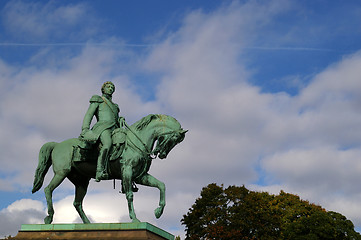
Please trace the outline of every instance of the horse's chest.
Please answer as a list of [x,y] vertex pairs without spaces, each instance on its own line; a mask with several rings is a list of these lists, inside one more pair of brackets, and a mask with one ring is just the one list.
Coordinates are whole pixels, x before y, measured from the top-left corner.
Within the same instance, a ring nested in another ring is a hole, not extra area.
[[151,163],[151,160],[145,159],[140,159],[142,160],[138,160],[138,164],[134,165],[133,170],[133,178],[136,179],[143,176],[145,174],[149,171]]

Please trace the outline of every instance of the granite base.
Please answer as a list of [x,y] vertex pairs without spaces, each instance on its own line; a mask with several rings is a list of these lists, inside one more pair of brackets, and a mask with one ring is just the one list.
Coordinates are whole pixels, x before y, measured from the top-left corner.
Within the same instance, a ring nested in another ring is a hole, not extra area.
[[174,236],[167,232],[146,222],[139,223],[104,223],[82,224],[23,224],[20,231],[18,233],[13,239],[18,240],[27,240],[54,239],[58,240],[73,239],[83,239],[126,240],[124,239],[131,240],[174,240]]

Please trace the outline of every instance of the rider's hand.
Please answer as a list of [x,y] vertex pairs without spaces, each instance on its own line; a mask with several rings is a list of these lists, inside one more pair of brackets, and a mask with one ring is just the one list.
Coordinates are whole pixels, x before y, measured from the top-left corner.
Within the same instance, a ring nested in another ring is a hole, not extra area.
[[89,129],[82,129],[82,131],[80,135],[80,136],[84,136],[87,131],[89,131]]
[[123,127],[125,124],[125,118],[123,117],[119,117],[119,119],[118,119],[120,127]]

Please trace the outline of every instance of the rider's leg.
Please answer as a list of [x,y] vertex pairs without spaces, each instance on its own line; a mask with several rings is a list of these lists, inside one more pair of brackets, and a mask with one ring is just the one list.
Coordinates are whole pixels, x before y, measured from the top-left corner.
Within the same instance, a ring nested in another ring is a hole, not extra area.
[[98,158],[97,164],[96,181],[98,181],[109,178],[108,177],[108,173],[106,171],[105,165],[106,165],[109,154],[109,151],[111,147],[112,143],[111,134],[111,130],[107,129],[108,130],[104,130],[100,136],[100,140],[102,144]]

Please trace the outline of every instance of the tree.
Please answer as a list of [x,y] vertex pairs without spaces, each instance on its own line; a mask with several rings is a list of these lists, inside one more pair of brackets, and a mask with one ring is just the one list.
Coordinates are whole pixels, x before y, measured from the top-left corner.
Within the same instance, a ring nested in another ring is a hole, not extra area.
[[348,239],[361,239],[360,234],[354,231],[354,227],[351,221],[346,219],[343,215],[333,212],[328,212],[320,206],[301,200],[298,196],[281,191],[279,195],[273,195],[263,192],[257,192],[251,191],[244,187],[232,186],[225,188],[213,183],[202,189],[200,196],[195,202],[181,221],[186,229],[186,239],[219,239],[223,240],[232,239],[241,239],[245,240],[256,239],[268,240],[277,239],[335,239],[339,240]]
[[285,239],[305,240],[320,239],[340,240],[355,239],[360,239],[360,235],[353,230],[354,226],[352,222],[342,215],[338,213],[330,211],[331,212],[320,211],[322,212],[316,212],[308,217],[301,218],[297,221],[292,222],[284,232]]
[[250,191],[243,186],[241,187],[231,186],[225,189],[221,186],[215,184],[211,184],[201,190],[201,197],[197,199],[195,203],[190,210],[188,214],[183,216],[182,222],[186,227],[186,239],[258,239],[276,239],[275,237],[279,236],[279,231],[280,219],[274,208],[269,204],[273,197],[265,193],[259,193]]

